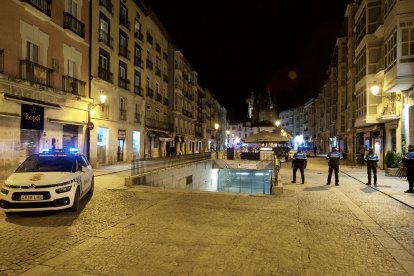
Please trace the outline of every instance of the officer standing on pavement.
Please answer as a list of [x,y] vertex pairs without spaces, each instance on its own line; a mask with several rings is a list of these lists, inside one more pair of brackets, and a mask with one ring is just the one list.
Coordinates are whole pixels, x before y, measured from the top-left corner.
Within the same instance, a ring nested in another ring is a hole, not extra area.
[[407,179],[409,183],[409,189],[406,191],[404,192],[409,193],[414,193],[414,147],[413,145],[409,145],[408,148],[408,152],[404,158],[404,161],[407,175]]
[[327,154],[326,159],[328,159],[329,171],[328,175],[327,184],[325,185],[330,185],[332,174],[333,170],[335,173],[335,185],[339,185],[339,179],[338,175],[339,171],[339,160],[343,158],[341,153],[339,152],[338,151],[337,147],[332,147],[332,151]]
[[307,162],[307,158],[306,153],[303,152],[301,148],[300,150],[298,147],[298,151],[293,155],[292,161],[293,175],[293,181],[292,179],[291,183],[296,183],[296,173],[299,168],[301,175],[302,184],[304,184],[305,180],[304,172],[304,168],[306,168]]
[[375,153],[374,152],[372,148],[370,148],[366,156],[365,157],[365,161],[367,162],[367,166],[368,182],[367,181],[366,185],[371,185],[371,170],[372,170],[374,182],[374,186],[378,185],[377,184],[377,164],[379,160],[378,155]]

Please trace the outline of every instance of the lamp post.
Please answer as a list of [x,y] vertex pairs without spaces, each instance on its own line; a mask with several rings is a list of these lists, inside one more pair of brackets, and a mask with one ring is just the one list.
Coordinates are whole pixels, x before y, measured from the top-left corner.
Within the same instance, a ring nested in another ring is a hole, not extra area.
[[88,104],[88,109],[87,128],[86,136],[87,140],[87,157],[89,161],[90,159],[90,134],[91,130],[93,130],[94,126],[94,125],[91,121],[91,115],[92,109],[93,109],[97,106],[103,106],[106,101],[106,95],[102,93],[99,98],[100,102],[100,104],[94,104],[93,102]]
[[214,127],[216,131],[216,138],[215,136],[216,140],[216,159],[218,159],[218,134],[219,124],[217,123],[215,123]]
[[227,140],[227,149],[229,146],[229,139],[230,131],[228,130],[226,130]]

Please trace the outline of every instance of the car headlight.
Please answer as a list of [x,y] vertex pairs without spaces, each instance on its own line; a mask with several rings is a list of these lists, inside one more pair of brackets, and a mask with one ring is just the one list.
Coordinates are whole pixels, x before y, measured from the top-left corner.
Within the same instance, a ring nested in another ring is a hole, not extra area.
[[6,196],[9,192],[10,191],[2,187],[1,189],[1,193],[5,194]]
[[58,193],[62,193],[70,191],[72,187],[70,184],[69,186],[67,186],[55,189],[55,192]]

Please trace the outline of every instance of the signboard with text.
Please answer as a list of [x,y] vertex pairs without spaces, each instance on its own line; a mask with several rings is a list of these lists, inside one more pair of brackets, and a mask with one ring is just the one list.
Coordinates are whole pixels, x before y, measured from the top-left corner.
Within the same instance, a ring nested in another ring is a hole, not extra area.
[[21,107],[21,129],[29,129],[40,130],[44,130],[44,108],[40,106],[34,105],[30,105],[22,104]]

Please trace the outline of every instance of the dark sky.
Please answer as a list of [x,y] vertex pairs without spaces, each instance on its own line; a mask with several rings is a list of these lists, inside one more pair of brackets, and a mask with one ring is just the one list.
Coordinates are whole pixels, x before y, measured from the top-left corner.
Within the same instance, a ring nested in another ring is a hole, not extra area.
[[250,95],[252,89],[259,90],[270,88],[272,95],[276,100],[276,106],[279,111],[300,105],[316,95],[324,80],[332,57],[336,38],[343,33],[342,29],[347,0],[290,0],[286,1],[270,0],[147,0],[170,35],[174,44],[184,55],[199,76],[199,84],[214,93],[219,101],[226,109],[231,120],[245,120],[247,112],[246,100]]

